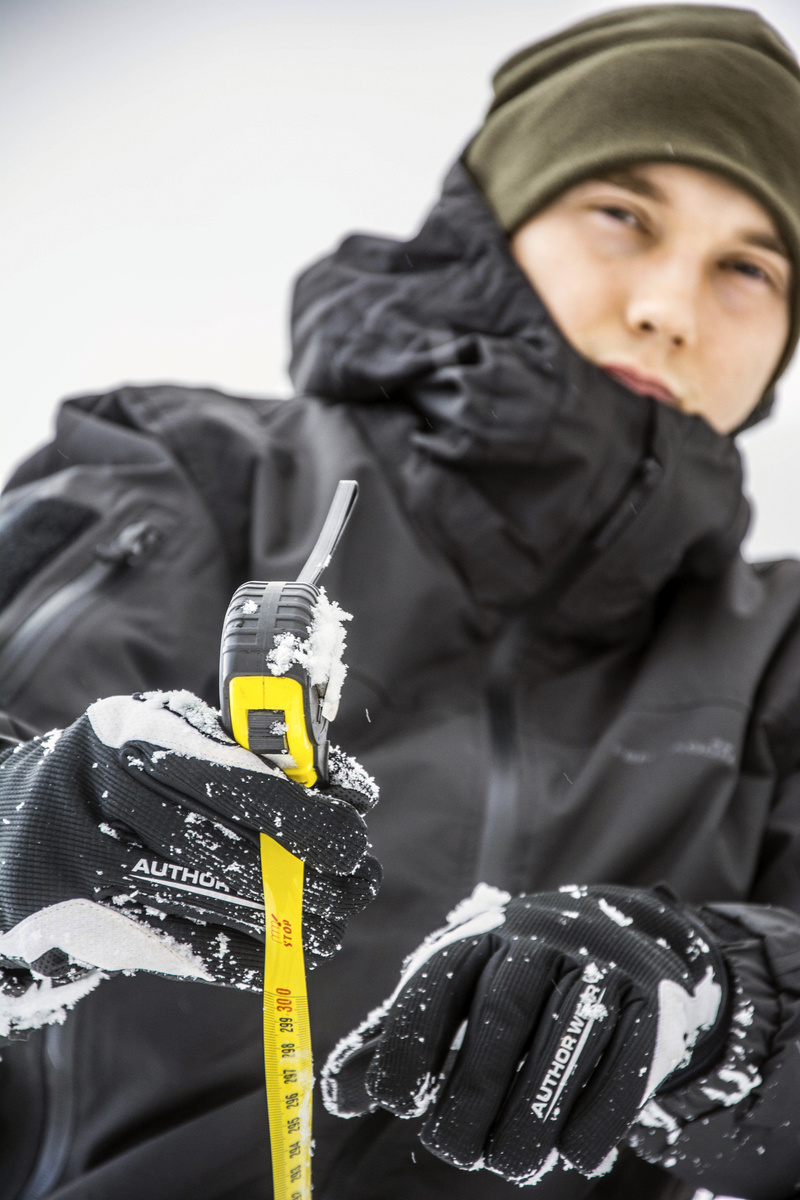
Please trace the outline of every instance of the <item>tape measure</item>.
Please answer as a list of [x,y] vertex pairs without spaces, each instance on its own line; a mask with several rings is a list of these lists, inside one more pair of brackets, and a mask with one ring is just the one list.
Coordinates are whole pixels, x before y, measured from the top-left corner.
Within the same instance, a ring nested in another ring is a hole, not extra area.
[[[220,652],[220,693],[222,724],[238,743],[280,767],[289,777],[309,787],[327,782],[328,721],[323,713],[324,694],[301,665],[293,664],[281,675],[268,674],[267,660],[279,634],[306,637],[320,593],[316,585],[327,565],[350,516],[359,490],[355,481],[340,481],[319,537],[296,582],[250,581],[236,590],[226,613]],[[312,1053],[302,941],[303,862],[263,832],[260,844],[266,927],[264,983],[264,1055],[275,1200],[311,1200]]]
[[249,581],[238,588],[231,599],[224,622],[220,653],[220,706],[223,726],[239,743],[280,767],[289,777],[308,786],[327,782],[328,714],[333,717],[321,686],[312,683],[307,670],[299,663],[291,663],[286,670],[274,675],[268,667],[268,658],[276,648],[276,638],[306,639],[321,592],[316,586],[333,553],[352,512],[359,491],[356,481],[340,481],[318,538],[296,582]]
[[260,839],[266,926],[264,985],[264,1055],[275,1200],[311,1200],[311,1139],[313,1078],[311,1041],[301,932],[302,922],[303,862],[263,832]]

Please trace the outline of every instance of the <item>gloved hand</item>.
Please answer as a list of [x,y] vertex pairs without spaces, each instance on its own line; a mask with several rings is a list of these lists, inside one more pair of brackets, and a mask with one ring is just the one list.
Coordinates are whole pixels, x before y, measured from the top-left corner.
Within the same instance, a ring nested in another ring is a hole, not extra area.
[[[66,997],[89,990],[101,972],[144,970],[258,990],[263,967],[264,915],[258,831],[264,831],[305,861],[303,943],[307,965],[312,966],[338,949],[347,917],[363,908],[377,892],[381,867],[368,853],[363,814],[378,796],[369,775],[339,752],[332,753],[332,786],[323,793],[301,786],[232,741],[222,730],[216,712],[185,691],[100,700],[70,727],[22,744],[0,757],[0,1030],[31,1025],[30,1008],[67,1003]],[[30,971],[65,987],[31,989]],[[350,786],[336,786],[337,772]]]
[[562,1157],[585,1176],[610,1170],[617,1146],[647,1100],[658,1090],[699,1072],[720,1052],[727,1029],[725,964],[713,938],[695,913],[654,892],[615,886],[570,887],[557,892],[516,897],[481,885],[407,961],[394,995],[334,1050],[323,1071],[323,1097],[330,1112],[349,1117],[380,1106],[404,1118],[428,1113],[419,1137],[428,1150],[454,1165],[472,1170],[482,1164],[511,1182],[533,1183]]

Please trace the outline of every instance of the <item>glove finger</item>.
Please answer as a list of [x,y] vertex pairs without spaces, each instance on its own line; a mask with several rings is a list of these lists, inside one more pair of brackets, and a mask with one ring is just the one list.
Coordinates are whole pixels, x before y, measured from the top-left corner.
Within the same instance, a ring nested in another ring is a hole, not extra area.
[[313,788],[314,793],[325,798],[329,797],[338,799],[350,804],[356,811],[363,815],[370,811],[374,807],[376,800],[359,791],[331,783],[322,788]]
[[386,1012],[383,1037],[367,1075],[367,1089],[379,1105],[403,1117],[422,1115],[433,1100],[441,1072],[458,1031],[468,1014],[471,998],[481,973],[498,946],[498,940],[492,936],[477,936],[453,943],[430,956],[399,991]]
[[486,1165],[504,1177],[520,1183],[535,1175],[553,1151],[577,1097],[591,1075],[613,1032],[617,1013],[615,990],[607,977],[598,982],[587,980],[585,971],[564,993],[556,998],[550,1015],[545,1016],[537,1031],[528,1057],[515,1082],[487,1146]]
[[137,823],[137,834],[147,847],[138,849],[126,844],[124,833],[120,838],[124,850],[120,870],[99,875],[94,891],[97,898],[113,898],[119,895],[121,883],[144,902],[162,911],[184,913],[197,920],[210,920],[233,925],[260,936],[263,928],[263,898],[259,850],[239,833],[168,802],[150,797],[150,804],[137,804],[137,796],[116,791],[102,800],[104,814],[113,819],[117,828],[107,827],[109,833],[119,832],[122,824]]
[[355,1047],[334,1070],[329,1070],[329,1064],[324,1068],[321,1083],[325,1108],[334,1115],[348,1117],[362,1115],[374,1110],[378,1107],[366,1087],[366,1078],[375,1053],[380,1043],[380,1032],[372,1038]]
[[332,1051],[322,1069],[320,1081],[323,1102],[328,1112],[334,1115],[345,1117],[357,1116],[376,1109],[377,1105],[367,1090],[366,1077],[383,1033],[383,1021],[392,1001],[390,997],[385,1003],[372,1011],[358,1027],[341,1040]]
[[[136,814],[141,834],[155,853],[135,852],[121,875],[127,886],[134,885],[131,898],[161,912],[207,921],[241,931],[264,942],[264,907],[259,849],[236,832],[195,812],[187,812],[164,800]],[[345,928],[345,918],[364,908],[376,894],[381,878],[380,865],[367,855],[350,876],[324,875],[308,866],[304,872],[304,916],[303,939],[309,967],[330,956],[340,947]],[[118,826],[132,819],[136,801],[116,795],[103,800],[107,815],[113,816]],[[109,879],[95,889],[98,898],[120,897],[116,879]]]
[[331,957],[340,949],[346,928],[346,921],[322,917],[304,910],[302,924],[302,938],[305,964],[309,970],[313,969],[323,960]]
[[375,781],[357,760],[347,755],[338,746],[330,745],[328,759],[330,782],[327,790],[349,801],[361,813],[368,811],[376,804],[379,797],[379,790]]
[[[94,895],[121,905],[127,901],[151,908],[158,914],[171,914],[240,930],[263,941],[264,909],[260,861],[257,849],[238,834],[194,813],[179,809],[172,803],[151,798],[149,805],[137,805],[136,798],[116,792],[103,799],[105,813],[118,823],[137,821],[139,836],[147,843],[146,848],[125,847],[119,869],[98,874]],[[233,853],[226,847],[235,846]]]
[[303,902],[305,911],[312,912],[334,920],[343,919],[363,910],[378,893],[382,877],[382,870],[378,861],[370,855],[365,856],[351,875],[323,874],[307,865],[304,872]]
[[634,993],[622,1002],[614,1035],[596,1069],[581,1095],[577,1099],[559,1141],[559,1147],[567,1159],[583,1174],[593,1174],[623,1138],[634,1121],[641,1107],[655,1039],[655,1022],[646,1018],[646,1000],[642,995]]
[[[172,886],[173,878],[183,886],[197,882],[198,872],[205,876],[205,887],[227,885],[232,892],[252,900],[261,900],[262,882],[259,848],[237,831],[222,823],[164,801],[143,807],[132,797],[116,793],[103,799],[103,813],[115,823],[107,832],[118,832],[123,843],[129,843],[130,824],[135,818],[138,828],[136,837],[168,862],[166,869],[159,862],[154,870],[165,886]],[[336,921],[363,910],[378,892],[382,876],[380,865],[372,856],[366,854],[350,875],[325,874],[306,864],[304,875],[303,908]],[[141,856],[137,855],[139,870],[136,877],[143,875]]]
[[420,1134],[421,1141],[433,1153],[458,1167],[472,1167],[483,1157],[488,1136],[506,1095],[529,1048],[533,1033],[552,1001],[554,984],[568,967],[560,953],[550,948],[517,950],[513,944],[500,946],[483,970],[471,1004],[464,1039],[430,1116]]
[[[217,982],[256,991],[263,987],[264,953],[263,920],[258,936],[250,936],[228,925],[224,927],[210,925],[203,927],[172,917],[165,917],[163,927],[169,933],[173,926],[179,927],[185,942],[193,947]],[[304,962],[307,969],[312,970],[322,961],[331,957],[339,950],[346,926],[345,922],[326,921],[304,913],[302,927]]]
[[[216,983],[257,991],[263,986],[264,955],[264,929],[263,906],[261,917],[247,929],[243,928],[244,922],[238,921],[236,927],[225,914],[215,914],[209,923],[198,924],[190,905],[180,907],[169,901],[158,909],[142,904],[142,895],[131,897],[118,906],[124,914],[187,947],[199,958]],[[304,912],[302,934],[305,966],[310,970],[339,950],[345,929],[345,922],[326,921]]]
[[210,923],[228,929],[236,929],[263,943],[265,922],[263,897],[243,888],[233,891],[224,880],[209,873],[172,863],[148,853],[140,857],[125,877],[126,891],[121,893],[119,883],[98,884],[95,890],[98,899],[108,900],[121,907],[129,903],[153,912],[154,917],[165,914],[183,918],[196,923]]
[[322,871],[350,873],[367,850],[367,834],[365,822],[349,803],[305,788],[280,774],[253,773],[163,750],[144,742],[129,742],[120,750],[120,762],[134,776],[149,776],[148,786],[173,802],[178,802],[214,820],[221,819],[251,836],[258,832],[266,832],[290,851]]
[[249,837],[243,836],[244,831],[229,828],[218,819],[189,810],[172,797],[168,799],[157,798],[151,794],[143,804],[141,792],[114,790],[101,800],[103,816],[110,819],[122,836],[122,842],[131,843],[119,826],[129,829],[135,841],[170,861],[223,877],[230,876],[229,885],[240,884],[258,896],[261,892],[259,845]]

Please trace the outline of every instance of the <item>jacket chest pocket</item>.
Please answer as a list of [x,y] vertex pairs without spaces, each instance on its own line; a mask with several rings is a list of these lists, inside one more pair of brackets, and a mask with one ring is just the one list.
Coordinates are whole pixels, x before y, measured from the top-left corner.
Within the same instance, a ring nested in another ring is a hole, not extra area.
[[[0,515],[0,710],[16,713],[38,724],[26,701],[27,694],[61,686],[61,678],[48,678],[48,666],[55,654],[62,655],[78,622],[91,619],[92,610],[108,599],[131,578],[143,571],[162,549],[176,521],[168,511],[133,498],[109,506],[106,512],[66,497],[30,494],[19,497],[9,492]],[[75,661],[73,674],[86,669],[85,641],[83,662]]]

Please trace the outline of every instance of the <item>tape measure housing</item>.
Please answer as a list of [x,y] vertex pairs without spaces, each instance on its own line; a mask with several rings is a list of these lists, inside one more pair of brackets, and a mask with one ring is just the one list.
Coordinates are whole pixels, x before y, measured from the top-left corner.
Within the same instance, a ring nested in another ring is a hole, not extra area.
[[220,660],[220,690],[223,723],[241,745],[272,761],[293,779],[308,786],[328,780],[328,723],[322,716],[322,696],[301,665],[294,662],[282,676],[271,674],[266,660],[275,646],[276,635],[289,633],[301,640],[307,639],[319,590],[311,584],[300,583],[251,581],[239,587],[232,598],[224,621]]

